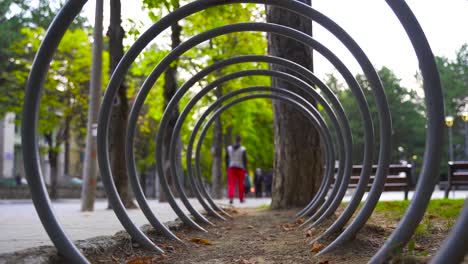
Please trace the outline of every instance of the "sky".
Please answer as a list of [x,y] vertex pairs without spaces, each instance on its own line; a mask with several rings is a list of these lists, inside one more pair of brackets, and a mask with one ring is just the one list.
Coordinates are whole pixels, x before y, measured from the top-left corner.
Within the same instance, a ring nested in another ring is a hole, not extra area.
[[[414,89],[418,86],[414,77],[418,69],[418,62],[410,42],[398,20],[384,0],[313,0],[313,7],[333,20],[348,32],[361,47],[377,69],[385,65],[395,72],[398,77],[402,79],[402,85]],[[408,4],[415,14],[425,33],[435,55],[454,59],[456,52],[464,43],[468,43],[468,0],[407,0]],[[347,50],[338,40],[319,25],[313,24],[313,37],[326,46],[341,58],[354,74],[360,73],[359,65]],[[143,29],[149,28],[151,21],[142,9],[141,0],[122,0],[122,6],[123,20],[131,19],[137,21],[141,21]],[[333,73],[337,74],[332,65],[319,55],[314,55],[314,66],[315,72],[319,77],[324,78],[326,73]],[[86,5],[83,13],[93,25],[95,0],[90,0]],[[109,17],[108,0],[104,0],[104,28],[107,28]]]

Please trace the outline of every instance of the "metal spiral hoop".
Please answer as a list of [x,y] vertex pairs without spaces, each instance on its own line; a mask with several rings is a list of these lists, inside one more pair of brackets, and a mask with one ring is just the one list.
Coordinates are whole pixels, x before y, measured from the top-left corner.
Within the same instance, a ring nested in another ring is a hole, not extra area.
[[[213,225],[210,220],[192,206],[179,179],[184,173],[176,152],[177,139],[188,114],[207,93],[227,81],[248,76],[268,76],[285,80],[305,92],[305,97],[279,87],[256,86],[240,89],[224,95],[208,107],[197,121],[189,140],[186,153],[186,176],[189,180],[191,190],[207,214],[221,220],[232,217],[216,204],[202,183],[200,160],[201,147],[208,129],[217,117],[230,107],[247,100],[264,98],[284,101],[305,115],[318,132],[321,138],[325,170],[318,192],[308,204],[295,217],[308,217],[302,226],[308,228],[318,225],[335,213],[345,194],[351,177],[353,144],[351,130],[347,116],[338,98],[313,72],[287,59],[259,54],[246,54],[215,62],[199,71],[181,86],[168,104],[161,121],[156,138],[156,163],[163,190],[173,210],[184,223],[197,230],[206,231],[203,225]],[[193,36],[175,48],[160,61],[144,82],[131,108],[127,126],[125,155],[130,182],[137,201],[149,223],[168,238],[181,242],[158,218],[151,209],[141,187],[135,162],[134,142],[139,114],[151,89],[167,67],[185,53],[205,41],[227,34],[241,32],[265,32],[277,34],[298,41],[320,53],[338,70],[351,90],[356,101],[361,115],[365,138],[362,169],[356,191],[345,209],[317,240],[327,237],[336,238],[317,255],[331,252],[354,237],[369,219],[376,206],[384,187],[390,162],[392,124],[386,96],[378,74],[361,48],[342,28],[326,16],[306,5],[293,0],[198,0],[186,5],[163,17],[140,36],[126,53],[113,73],[101,104],[97,140],[100,172],[110,204],[122,225],[134,240],[146,248],[163,253],[130,219],[117,192],[113,179],[109,159],[108,131],[113,100],[131,65],[147,45],[173,24],[189,16],[215,6],[243,3],[266,4],[286,9],[319,24],[333,35],[348,49],[360,66],[369,84],[377,106],[379,122],[379,141],[378,165],[374,181],[363,207],[356,212],[366,190],[372,170],[375,140],[375,132],[369,108],[362,89],[348,68],[333,52],[312,37],[290,27],[270,23],[246,22],[221,26]],[[403,0],[386,0],[408,35],[417,56],[424,81],[423,85],[427,112],[427,133],[423,165],[414,196],[402,220],[383,246],[371,259],[369,263],[382,263],[409,241],[425,212],[435,185],[441,159],[444,122],[444,111],[442,89],[434,58],[426,38],[413,13]],[[24,165],[36,210],[49,236],[60,253],[74,263],[88,263],[87,259],[74,245],[64,232],[52,210],[43,179],[39,162],[37,138],[38,112],[43,86],[52,57],[63,35],[87,0],[69,0],[60,11],[50,26],[36,56],[27,82],[23,112],[22,136]],[[296,74],[292,75],[279,70],[244,70],[228,74],[211,82],[193,97],[182,111],[172,132],[169,155],[165,156],[161,142],[166,136],[170,113],[178,108],[178,103],[191,87],[211,73],[231,65],[250,62],[266,63],[287,68]],[[466,204],[453,229],[431,263],[454,263],[462,261],[468,249],[466,234],[468,230],[468,209]],[[178,205],[165,177],[172,177],[180,199],[192,218]],[[320,113],[311,105],[311,101],[319,101],[332,124],[329,128]],[[170,175],[164,175],[163,166],[170,165]],[[335,176],[335,160],[339,161]],[[357,217],[349,221],[355,212]]]

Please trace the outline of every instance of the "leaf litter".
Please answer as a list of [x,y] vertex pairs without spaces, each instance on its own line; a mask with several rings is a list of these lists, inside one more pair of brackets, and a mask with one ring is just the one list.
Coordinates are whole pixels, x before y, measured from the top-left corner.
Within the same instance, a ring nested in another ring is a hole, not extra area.
[[[332,223],[333,219],[326,220],[323,224],[308,230],[299,226],[304,223],[304,219],[292,220],[297,210],[268,210],[231,208],[228,213],[234,217],[225,221],[209,218],[216,226],[206,226],[208,233],[192,230],[185,226],[179,227],[174,231],[179,238],[190,243],[181,243],[168,239],[154,231],[150,233],[150,238],[166,253],[158,255],[141,247],[135,248],[127,241],[124,247],[133,247],[124,251],[122,245],[118,250],[97,255],[91,257],[91,263],[116,263],[139,264],[155,263],[172,264],[192,264],[197,263],[216,264],[229,263],[252,264],[263,264],[280,263],[284,264],[303,263],[311,264],[326,263],[366,263],[383,244],[394,229],[397,222],[375,213],[370,221],[361,231],[352,242],[347,244],[330,254],[315,258],[315,254],[325,247],[334,237],[319,240],[311,244],[315,236],[319,235]],[[434,236],[417,240],[412,248],[415,256],[410,257],[418,259],[418,263],[425,263],[429,256],[434,253],[445,236],[440,234],[428,234]],[[401,253],[403,257],[408,256],[407,248]],[[424,242],[430,239],[432,241],[430,245]],[[107,258],[109,262],[101,262]]]

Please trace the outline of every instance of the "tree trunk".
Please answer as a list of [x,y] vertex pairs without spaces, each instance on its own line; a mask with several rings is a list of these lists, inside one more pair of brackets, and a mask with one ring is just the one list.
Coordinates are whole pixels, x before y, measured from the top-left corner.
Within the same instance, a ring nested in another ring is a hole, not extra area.
[[[129,181],[127,173],[125,158],[125,137],[129,108],[127,94],[126,96],[127,89],[126,85],[122,82],[112,108],[112,112],[110,128],[110,141],[111,167],[114,178],[115,184],[121,199],[126,208],[135,208],[136,206],[133,201],[133,197],[129,187]],[[110,71],[110,76],[115,69],[123,55],[123,39],[125,33],[121,25],[121,5],[120,0],[110,0],[110,23],[108,31],[109,43]]]
[[[318,133],[304,116],[291,106],[275,100],[273,104],[274,115],[275,145],[272,196],[272,208],[286,208],[306,205],[312,198],[319,186],[323,171],[323,164],[320,146],[320,139]],[[268,34],[268,46],[270,55],[289,59],[313,71],[312,50],[299,42],[274,34]],[[267,6],[267,22],[285,25],[299,30],[312,36],[312,25],[311,21],[280,8]],[[285,88],[304,95],[289,83],[273,77],[272,82],[273,87]],[[295,73],[271,64],[271,69],[280,70],[291,74]],[[311,4],[310,0],[300,0],[307,4]]]
[[[163,162],[164,176],[166,176],[168,184],[175,195],[177,194],[172,177],[177,175],[173,169],[171,174],[169,154],[171,137],[176,123],[179,116],[179,110],[177,106],[176,109],[170,113],[168,125],[163,138],[163,148]],[[173,63],[165,72],[164,79],[164,91],[165,109],[171,99],[172,99],[178,88],[177,75],[177,63]],[[171,25],[171,45],[172,49],[176,48],[180,44],[181,26],[177,23]],[[182,142],[180,136],[177,140],[176,152],[177,150],[177,160],[181,158]],[[165,194],[162,190],[159,196],[159,201],[167,201]],[[174,9],[178,9],[178,0],[174,5]],[[176,163],[178,164],[182,164],[181,160]]]
[[232,125],[230,125],[226,127],[226,130],[224,136],[224,146],[226,146],[226,147],[232,144],[232,129],[233,129]]
[[97,174],[96,176],[97,162],[96,158],[97,150],[97,146],[96,135],[93,130],[97,129],[97,125],[100,97],[100,92],[102,85],[102,60],[103,38],[102,34],[103,28],[103,0],[97,0],[96,3],[93,49],[93,56],[89,96],[87,129],[86,142],[85,158],[83,170],[83,182],[81,198],[81,211],[93,211],[96,192]]
[[54,138],[52,133],[50,133],[45,136],[47,140],[48,146],[48,153],[50,172],[50,198],[54,200],[59,198],[58,197],[58,155],[57,148],[55,148],[59,146],[54,146],[53,138],[54,140]]
[[54,200],[59,198],[58,195],[58,155],[59,154],[54,151],[49,151],[49,161],[50,167],[51,185],[50,198]]
[[[221,118],[219,117],[215,119],[213,129],[212,152],[213,159],[212,168],[212,194],[213,198],[218,199],[222,198],[223,183],[222,162],[222,153],[223,139]],[[218,100],[222,96],[223,92],[222,91],[222,87],[218,86],[215,91],[216,97]]]
[[64,135],[64,168],[63,170],[64,174],[64,178],[65,180],[69,180],[70,168],[70,123],[69,121],[66,125]]

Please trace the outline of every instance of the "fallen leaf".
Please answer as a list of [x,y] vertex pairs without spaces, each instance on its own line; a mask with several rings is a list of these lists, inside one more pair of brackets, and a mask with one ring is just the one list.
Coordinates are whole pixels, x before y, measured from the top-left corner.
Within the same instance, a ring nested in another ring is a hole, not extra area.
[[300,225],[304,223],[305,222],[304,218],[300,218],[296,220],[296,224],[299,224]]
[[311,228],[308,230],[312,232],[312,234],[315,234],[317,230],[314,226],[313,228]]
[[420,245],[416,244],[414,248],[415,250],[420,251],[424,251],[426,248]]
[[290,224],[284,224],[280,226],[284,229],[283,230],[287,231],[291,231],[294,230],[294,226]]
[[228,213],[233,214],[238,214],[239,212],[239,210],[232,206],[228,207],[222,209]]
[[245,228],[247,229],[254,229],[254,226],[250,225]]
[[207,245],[213,245],[209,240],[200,238],[191,238],[189,241],[200,244]]
[[151,264],[154,258],[153,256],[142,256],[144,257],[140,257],[134,258],[126,262],[126,264]]
[[324,245],[319,243],[320,242],[315,242],[312,247],[310,251],[311,252],[316,253],[320,251],[320,250],[324,248]]
[[428,215],[427,216],[428,219],[433,219],[437,218],[437,216],[432,214],[430,214]]

